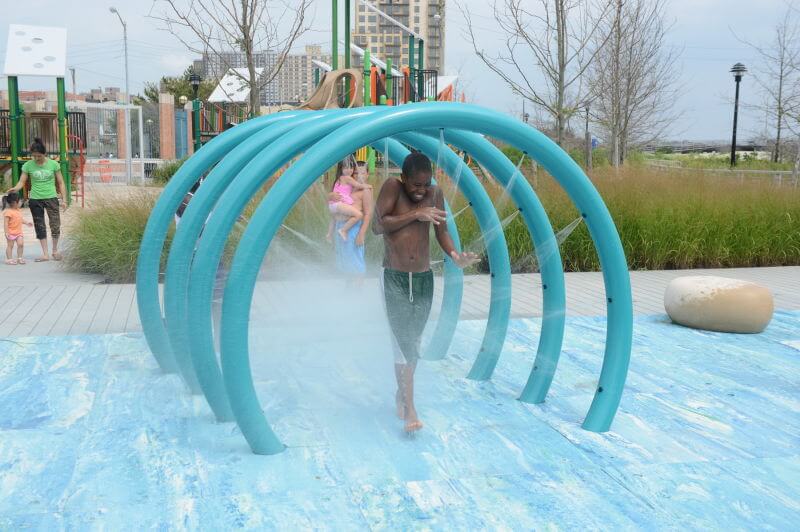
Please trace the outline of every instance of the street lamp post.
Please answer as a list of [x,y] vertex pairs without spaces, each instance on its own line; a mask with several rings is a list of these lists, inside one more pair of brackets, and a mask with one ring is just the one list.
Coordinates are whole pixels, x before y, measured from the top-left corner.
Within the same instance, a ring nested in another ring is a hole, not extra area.
[[731,69],[730,71],[734,76],[736,86],[735,91],[735,98],[733,123],[732,140],[730,164],[732,168],[736,165],[736,139],[738,115],[739,93],[740,83],[746,70],[745,66],[741,63],[736,63]]
[[589,128],[590,109],[588,105],[585,108],[586,115],[585,126],[585,139],[586,161],[586,169],[591,171],[592,167],[592,141],[591,136]]
[[201,81],[201,77],[195,72],[193,70],[189,77],[189,80],[192,87],[193,95],[193,100],[192,104],[193,110],[193,123],[194,151],[195,153],[202,147],[200,131],[200,102],[198,98],[198,91]]
[[126,154],[126,170],[129,182],[132,177],[131,144],[130,103],[129,77],[128,72],[128,57],[127,34],[127,25],[116,8],[112,6],[109,11],[117,15],[122,25],[123,29],[124,54],[125,76],[125,103],[124,116],[125,120]]

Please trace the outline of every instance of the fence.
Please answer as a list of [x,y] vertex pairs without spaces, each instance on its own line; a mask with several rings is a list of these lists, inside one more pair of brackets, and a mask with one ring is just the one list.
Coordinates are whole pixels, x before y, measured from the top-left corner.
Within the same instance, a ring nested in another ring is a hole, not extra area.
[[744,182],[745,179],[750,180],[762,180],[771,178],[772,182],[778,186],[787,185],[798,186],[799,176],[797,172],[789,170],[753,170],[733,168],[734,169],[722,168],[690,168],[682,166],[680,161],[670,160],[650,160],[645,163],[650,167],[665,170],[677,170],[692,173],[700,173],[706,175],[716,175],[736,179],[740,182]]
[[143,158],[133,159],[131,165],[131,180],[127,175],[126,160],[115,158],[109,159],[87,158],[84,168],[84,178],[87,183],[130,184],[142,183],[151,178],[153,172],[157,166],[163,162],[161,159]]
[[[22,122],[22,138],[20,144],[24,153],[20,155],[25,155],[34,138],[41,138],[49,155],[59,155],[59,143],[57,113],[53,112],[31,112],[23,115]],[[78,139],[86,139],[86,115],[81,112],[67,112],[68,152],[78,153],[79,149]],[[11,123],[9,110],[0,110],[0,156],[9,156],[11,152],[11,138],[10,131]]]

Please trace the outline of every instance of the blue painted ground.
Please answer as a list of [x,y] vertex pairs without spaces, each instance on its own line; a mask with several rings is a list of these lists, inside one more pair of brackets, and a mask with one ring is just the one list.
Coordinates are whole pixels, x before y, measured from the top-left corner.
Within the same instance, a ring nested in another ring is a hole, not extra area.
[[515,400],[526,379],[539,325],[537,320],[515,320],[494,379],[481,384],[464,379],[483,332],[484,322],[462,322],[449,360],[423,364],[419,373],[418,404],[426,429],[415,439],[405,438],[393,414],[392,375],[388,355],[376,355],[369,342],[333,353],[326,343],[254,343],[271,348],[253,350],[253,365],[266,413],[289,448],[273,458],[251,455],[234,424],[215,425],[202,399],[188,397],[176,377],[159,374],[140,335],[42,337],[0,342],[0,530],[193,528],[338,529],[681,529],[796,530],[800,509],[800,313],[780,312],[762,335],[728,335],[695,331],[671,325],[661,315],[636,319],[635,346],[626,393],[611,432],[597,435],[579,429],[599,373],[605,320],[584,317],[568,320],[565,348],[551,394],[545,405],[526,405]]

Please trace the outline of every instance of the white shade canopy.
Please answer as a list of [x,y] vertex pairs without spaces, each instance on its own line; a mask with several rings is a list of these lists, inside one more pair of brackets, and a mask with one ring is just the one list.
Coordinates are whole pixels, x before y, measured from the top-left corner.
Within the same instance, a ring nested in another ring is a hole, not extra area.
[[65,28],[11,24],[9,28],[4,69],[4,76],[45,76],[64,77],[66,72],[66,60],[67,32]]
[[[249,98],[250,90],[248,83],[244,81],[249,75],[247,68],[238,68],[236,69],[229,69],[228,71],[219,82],[209,97],[207,101],[217,103],[238,103],[247,102]],[[263,73],[263,68],[256,68],[256,74],[259,78]]]

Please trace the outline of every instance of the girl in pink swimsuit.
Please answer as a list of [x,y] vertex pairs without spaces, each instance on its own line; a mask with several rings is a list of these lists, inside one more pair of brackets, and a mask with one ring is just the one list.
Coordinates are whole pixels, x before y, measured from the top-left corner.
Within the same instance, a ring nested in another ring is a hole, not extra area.
[[373,188],[369,185],[362,183],[352,177],[355,167],[355,162],[352,155],[338,163],[336,173],[337,177],[334,183],[332,191],[340,196],[339,201],[329,201],[329,209],[332,216],[329,226],[327,240],[332,241],[335,219],[347,219],[346,223],[337,231],[342,240],[346,241],[348,232],[357,222],[363,218],[363,212],[353,205],[354,201],[351,194],[354,189],[362,189]]

